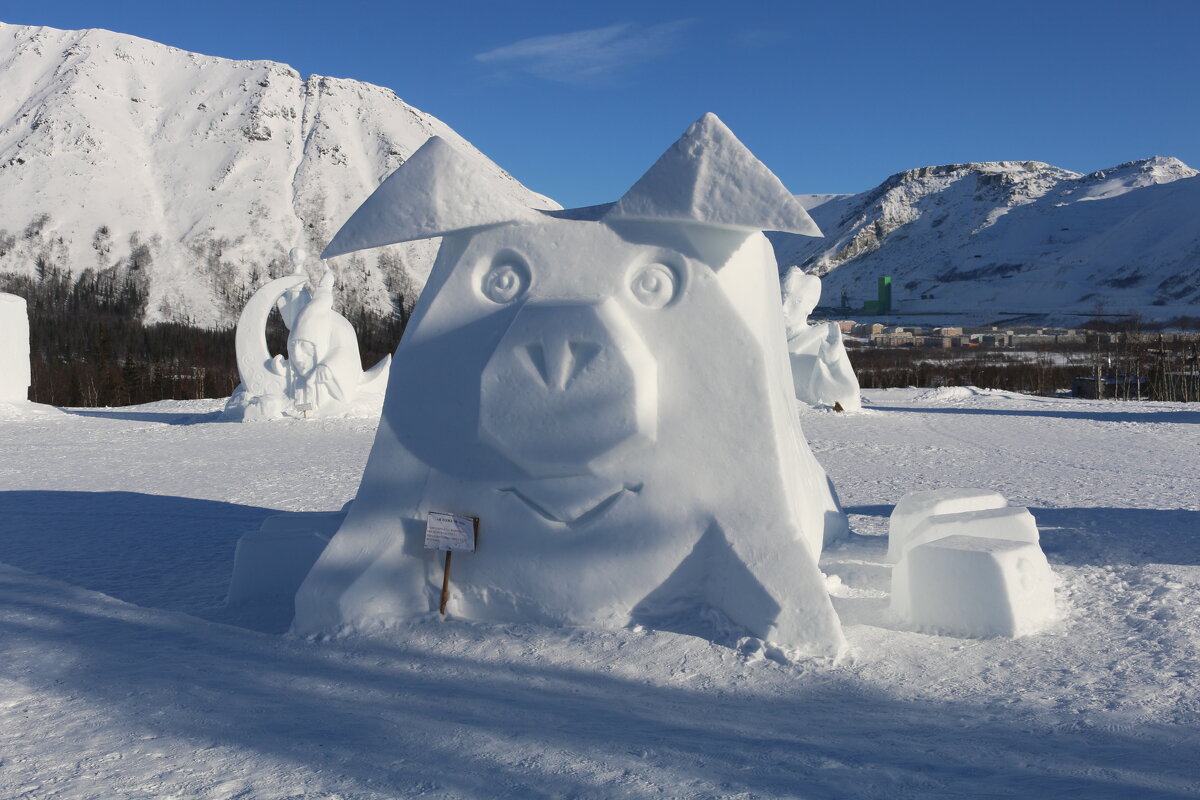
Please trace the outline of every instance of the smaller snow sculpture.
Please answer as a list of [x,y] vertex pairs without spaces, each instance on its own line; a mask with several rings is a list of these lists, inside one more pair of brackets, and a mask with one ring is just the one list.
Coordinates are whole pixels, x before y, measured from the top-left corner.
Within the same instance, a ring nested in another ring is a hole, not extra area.
[[25,298],[0,292],[0,379],[0,402],[26,404],[31,381],[30,356],[30,331]]
[[793,380],[797,399],[809,405],[835,407],[847,411],[861,410],[860,387],[845,349],[840,328],[833,322],[809,325],[808,317],[819,301],[821,293],[820,277],[804,273],[797,267],[791,267],[784,280],[784,310]]
[[[891,610],[899,619],[918,630],[962,636],[1019,636],[1040,631],[1056,619],[1052,574],[1039,542],[1039,535],[1034,518],[1026,508],[1008,507],[998,493],[968,489],[950,489],[908,494],[895,508],[889,537],[899,559],[892,576]],[[935,513],[947,509],[961,509],[951,513]]]
[[[362,370],[356,335],[349,321],[332,309],[334,274],[327,269],[315,288],[304,288],[308,280],[303,268],[307,254],[298,247],[290,252],[294,273],[267,283],[252,296],[239,320],[236,336],[237,361],[242,382],[226,405],[226,415],[245,421],[271,419],[283,416],[344,416],[379,413],[392,359],[388,355],[366,373]],[[270,355],[265,339],[266,320],[272,308],[277,306],[290,333],[287,341],[288,358]]]

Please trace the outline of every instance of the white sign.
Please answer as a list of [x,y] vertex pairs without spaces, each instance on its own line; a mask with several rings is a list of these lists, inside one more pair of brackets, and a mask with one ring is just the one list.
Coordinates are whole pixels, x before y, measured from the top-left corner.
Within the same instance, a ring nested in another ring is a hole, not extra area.
[[475,548],[475,519],[443,512],[430,511],[427,515],[427,524],[424,545],[424,549],[473,552]]

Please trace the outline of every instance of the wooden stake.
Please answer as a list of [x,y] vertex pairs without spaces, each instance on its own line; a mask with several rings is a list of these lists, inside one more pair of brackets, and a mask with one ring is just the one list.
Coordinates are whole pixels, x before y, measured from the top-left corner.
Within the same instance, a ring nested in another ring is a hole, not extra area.
[[449,588],[452,551],[447,550],[445,556],[443,582],[440,601],[440,613],[443,617],[446,613],[446,609],[449,597]]
[[[449,594],[451,563],[452,550],[446,550],[445,556],[442,591],[441,592],[439,614],[444,617],[449,598]],[[479,517],[472,517],[473,522],[475,542],[477,543],[479,528]]]

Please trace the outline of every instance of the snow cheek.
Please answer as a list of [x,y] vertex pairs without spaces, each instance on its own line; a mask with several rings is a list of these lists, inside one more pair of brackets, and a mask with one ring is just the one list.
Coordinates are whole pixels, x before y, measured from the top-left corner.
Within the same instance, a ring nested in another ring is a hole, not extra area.
[[484,368],[480,380],[479,439],[534,476],[591,474],[596,461],[655,440],[657,429],[657,363],[621,305],[613,297],[599,303],[566,302],[525,304],[518,312]]

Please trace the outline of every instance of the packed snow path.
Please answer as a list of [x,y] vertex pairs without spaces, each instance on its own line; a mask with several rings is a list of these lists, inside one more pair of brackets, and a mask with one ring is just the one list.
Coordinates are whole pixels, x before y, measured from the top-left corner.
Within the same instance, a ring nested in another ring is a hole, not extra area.
[[[353,496],[374,427],[362,420],[285,421],[253,426],[213,423],[220,401],[92,410],[0,422],[0,563],[0,645],[0,796],[8,798],[783,797],[1063,796],[1164,798],[1200,796],[1200,706],[1195,688],[1200,661],[1200,480],[1196,469],[1200,408],[1185,405],[1041,399],[963,389],[867,391],[862,415],[804,412],[805,433],[838,486],[857,535],[821,560],[854,653],[843,666],[780,663],[755,641],[731,649],[677,633],[500,626],[429,620],[395,631],[389,640],[305,640],[276,635],[279,619],[221,610],[237,537],[275,511],[335,509]],[[891,505],[909,490],[972,485],[995,489],[1034,513],[1057,576],[1064,621],[1046,634],[1015,640],[956,640],[901,631],[887,617],[886,527]]]

